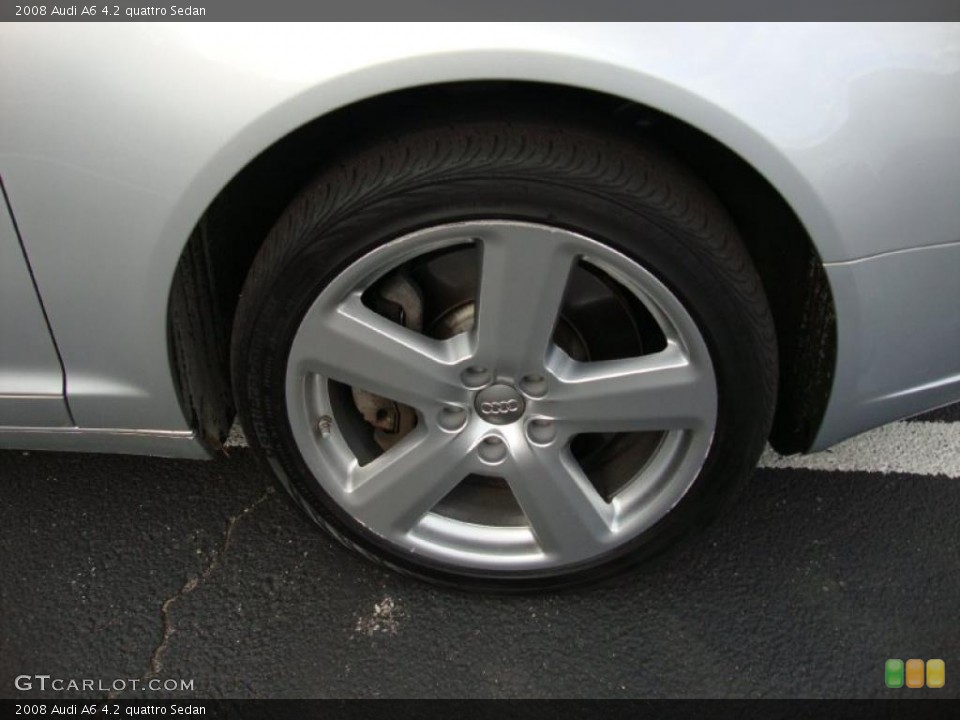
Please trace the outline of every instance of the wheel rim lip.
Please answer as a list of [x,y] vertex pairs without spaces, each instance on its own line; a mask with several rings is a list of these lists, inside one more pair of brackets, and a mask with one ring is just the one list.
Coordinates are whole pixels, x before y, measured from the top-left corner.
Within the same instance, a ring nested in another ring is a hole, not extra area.
[[[351,513],[343,480],[359,463],[345,438],[336,431],[321,440],[312,420],[335,412],[326,377],[286,364],[285,393],[288,426],[317,488],[360,527],[400,553],[443,568],[471,572],[554,572],[602,558],[649,530],[682,500],[696,479],[712,445],[716,422],[716,381],[707,344],[689,311],[666,285],[642,265],[613,248],[574,231],[538,223],[496,219],[437,224],[388,241],[355,260],[323,289],[304,314],[332,312],[350,297],[357,297],[383,274],[423,254],[453,246],[482,242],[488,232],[507,233],[513,228],[538,229],[583,247],[579,257],[608,274],[639,298],[669,338],[680,344],[708,376],[714,404],[710,423],[695,430],[666,430],[655,454],[611,501],[617,524],[606,547],[588,557],[563,556],[543,551],[531,527],[498,527],[475,524],[428,512],[412,530],[400,533],[363,524]],[[474,432],[472,451],[487,437],[510,438],[535,419],[547,417],[538,398],[528,396],[525,416],[507,425],[486,424]],[[460,406],[473,413],[478,390],[465,388]],[[520,378],[494,378],[494,382],[519,383]],[[419,409],[419,428],[428,420]],[[576,462],[566,447],[565,462]],[[468,361],[465,349],[454,359]],[[302,332],[299,327],[290,347]]]

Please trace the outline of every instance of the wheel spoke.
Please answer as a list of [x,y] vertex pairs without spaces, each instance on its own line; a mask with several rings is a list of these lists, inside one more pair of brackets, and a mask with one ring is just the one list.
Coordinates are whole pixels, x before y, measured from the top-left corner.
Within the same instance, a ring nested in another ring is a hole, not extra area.
[[477,323],[477,364],[497,369],[500,374],[515,375],[539,371],[552,337],[569,274],[577,254],[567,235],[519,225],[501,233],[489,232],[482,240],[482,258]]
[[546,414],[554,413],[568,434],[583,432],[620,432],[683,429],[698,429],[712,426],[716,412],[716,395],[711,375],[692,362],[674,342],[669,341],[666,350],[649,355],[619,360],[589,363],[578,363],[565,356],[551,363],[551,369],[559,382],[555,390],[551,390],[549,402],[543,403]]
[[351,474],[351,489],[343,494],[343,502],[358,520],[376,532],[387,536],[408,531],[468,474],[466,466],[472,441],[469,433],[454,435],[438,431],[432,431],[406,440],[366,465],[356,467]]
[[591,556],[601,551],[610,539],[614,513],[613,508],[603,500],[572,457],[566,451],[525,445],[514,451],[512,460],[508,461],[504,474],[543,551],[567,561]]
[[304,319],[290,353],[289,366],[301,372],[317,372],[331,379],[422,409],[433,406],[440,401],[457,397],[456,373],[451,369],[461,358],[455,341],[438,341],[392,322],[365,307],[357,293],[335,308],[313,307]]

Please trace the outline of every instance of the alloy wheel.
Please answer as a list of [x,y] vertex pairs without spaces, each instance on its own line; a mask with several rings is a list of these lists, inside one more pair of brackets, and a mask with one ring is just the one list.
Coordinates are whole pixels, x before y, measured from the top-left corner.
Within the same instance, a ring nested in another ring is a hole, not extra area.
[[[535,223],[496,219],[435,225],[392,239],[356,260],[325,286],[301,320],[287,356],[285,390],[287,417],[294,440],[319,489],[360,525],[404,554],[475,570],[552,571],[589,563],[655,526],[684,496],[699,474],[711,445],[717,418],[717,384],[706,342],[682,301],[654,274],[608,245],[567,229]],[[637,327],[635,346],[610,350],[603,324],[610,321]],[[468,268],[425,284],[412,269],[432,264]],[[581,309],[591,302],[603,311],[592,315]]]

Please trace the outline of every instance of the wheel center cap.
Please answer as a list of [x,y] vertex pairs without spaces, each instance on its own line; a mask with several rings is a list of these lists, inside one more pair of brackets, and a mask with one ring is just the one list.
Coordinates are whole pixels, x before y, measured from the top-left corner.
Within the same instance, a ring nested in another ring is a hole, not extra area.
[[475,407],[480,416],[487,422],[498,425],[504,425],[512,423],[522,416],[525,408],[523,397],[517,389],[510,385],[502,383],[498,383],[485,388],[477,394],[475,401]]

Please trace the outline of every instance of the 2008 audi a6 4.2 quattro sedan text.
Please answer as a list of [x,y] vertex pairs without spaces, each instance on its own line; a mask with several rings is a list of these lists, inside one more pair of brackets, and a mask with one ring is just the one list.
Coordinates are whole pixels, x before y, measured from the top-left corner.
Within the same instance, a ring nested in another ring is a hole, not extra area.
[[868,428],[960,400],[960,32],[957,25],[355,24],[222,26],[202,25],[8,25],[0,30],[0,171],[6,203],[0,218],[0,447],[146,454],[200,459],[216,455],[238,415],[250,446],[309,516],[340,542],[376,562],[434,582],[497,590],[552,588],[603,578],[685,536],[731,501],[768,441],[781,453],[817,451]]

